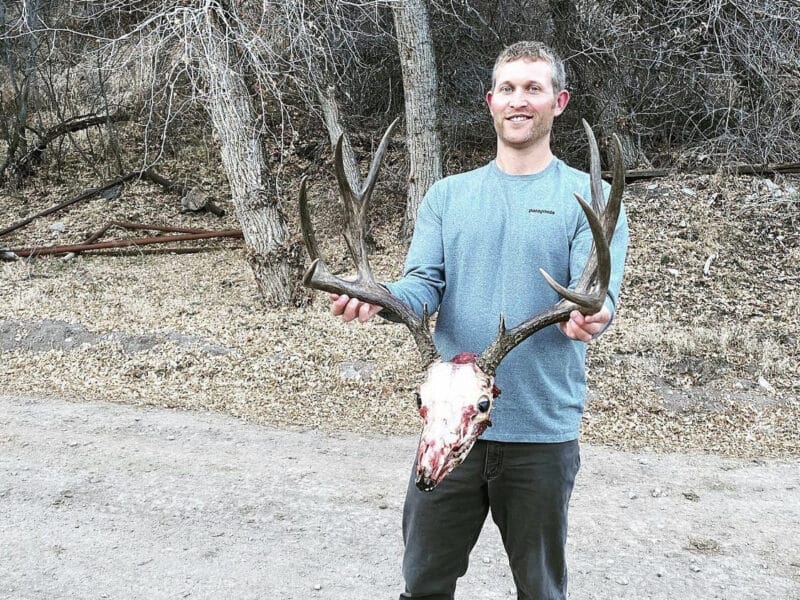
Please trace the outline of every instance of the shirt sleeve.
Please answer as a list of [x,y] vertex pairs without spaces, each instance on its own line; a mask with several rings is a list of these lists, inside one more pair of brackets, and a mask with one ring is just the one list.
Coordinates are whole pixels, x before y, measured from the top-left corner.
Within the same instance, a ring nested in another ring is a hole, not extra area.
[[385,284],[390,292],[410,306],[416,314],[421,316],[425,306],[429,315],[435,313],[439,306],[445,289],[445,274],[441,208],[442,204],[441,184],[437,183],[432,186],[426,195],[418,211],[412,239],[407,256],[402,278],[395,282]]

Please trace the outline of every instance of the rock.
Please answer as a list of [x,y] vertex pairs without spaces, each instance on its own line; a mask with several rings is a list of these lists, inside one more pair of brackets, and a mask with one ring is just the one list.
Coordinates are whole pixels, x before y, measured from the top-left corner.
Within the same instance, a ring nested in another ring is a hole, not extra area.
[[341,380],[360,381],[368,379],[374,370],[375,368],[375,363],[364,361],[353,361],[338,364],[338,373]]
[[759,376],[758,381],[758,385],[765,390],[770,393],[775,393],[775,389],[763,376]]

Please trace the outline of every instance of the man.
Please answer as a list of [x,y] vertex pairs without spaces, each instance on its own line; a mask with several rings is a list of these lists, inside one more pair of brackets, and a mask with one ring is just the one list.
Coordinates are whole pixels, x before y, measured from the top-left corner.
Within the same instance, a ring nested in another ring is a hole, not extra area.
[[[588,175],[567,166],[552,154],[550,144],[552,121],[566,109],[569,99],[562,62],[551,49],[537,42],[520,42],[505,49],[495,63],[492,86],[486,97],[497,135],[496,159],[482,168],[443,179],[432,186],[420,208],[403,278],[386,287],[421,314],[423,305],[439,312],[434,339],[442,357],[464,352],[480,353],[494,337],[501,312],[512,326],[560,299],[536,271],[541,266],[562,284],[576,284],[593,242],[585,217],[573,196],[573,191],[590,198]],[[619,292],[628,236],[624,208],[611,244],[612,273],[607,302],[599,313],[586,317],[575,311],[568,322],[538,332],[509,353],[497,370],[496,381],[502,393],[492,414],[492,423],[466,459],[432,493],[417,490],[412,470],[403,516],[405,598],[453,600],[457,579],[466,572],[469,555],[489,511],[501,532],[520,600],[565,600],[567,576],[565,553],[568,504],[580,462],[578,441],[585,394],[585,345],[610,324]],[[350,297],[332,295],[332,313],[346,320],[367,321],[381,309]]]

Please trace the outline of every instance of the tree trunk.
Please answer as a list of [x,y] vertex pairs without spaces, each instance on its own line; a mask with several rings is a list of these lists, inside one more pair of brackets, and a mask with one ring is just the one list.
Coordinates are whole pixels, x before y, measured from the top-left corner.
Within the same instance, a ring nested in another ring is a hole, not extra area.
[[[0,166],[0,183],[5,181],[7,168],[14,164],[18,156],[24,156],[28,150],[26,132],[28,120],[29,97],[36,75],[36,62],[39,43],[36,32],[40,29],[39,14],[39,0],[29,0],[25,6],[25,30],[22,36],[24,42],[19,51],[12,47],[10,39],[12,35],[7,32],[6,4],[0,0],[0,30],[3,34],[2,47],[3,58],[9,73],[8,80],[12,83],[15,94],[15,115],[8,132],[6,158]],[[17,187],[20,183],[21,175],[12,183]],[[16,80],[21,76],[21,81]]]
[[243,75],[231,64],[236,52],[220,37],[207,37],[197,49],[208,88],[207,107],[214,129],[220,140],[222,162],[231,188],[233,202],[248,250],[248,259],[253,269],[257,286],[264,304],[274,307],[290,304],[295,300],[296,287],[294,265],[300,261],[297,249],[290,243],[287,225],[274,198],[270,194],[264,180],[267,168],[261,145],[255,114]]
[[359,190],[361,186],[361,179],[356,157],[348,136],[342,123],[335,95],[335,87],[329,86],[323,90],[317,87],[317,95],[323,114],[324,120],[329,136],[331,146],[334,150],[340,137],[344,136],[342,148],[343,165],[347,179],[352,189]]
[[409,166],[407,200],[403,235],[411,237],[418,209],[425,194],[432,184],[442,177],[441,146],[437,128],[437,109],[438,87],[437,74],[425,0],[405,0],[392,7],[403,79],[406,114],[406,125]]

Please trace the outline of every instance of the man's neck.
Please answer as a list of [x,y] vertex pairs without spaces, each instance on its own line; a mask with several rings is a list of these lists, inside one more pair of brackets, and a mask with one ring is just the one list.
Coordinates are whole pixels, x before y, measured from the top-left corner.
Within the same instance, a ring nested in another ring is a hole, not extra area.
[[503,172],[510,175],[527,175],[539,173],[548,167],[554,157],[549,145],[549,140],[545,140],[543,144],[538,144],[535,146],[523,149],[512,148],[499,143],[495,161],[498,168]]

